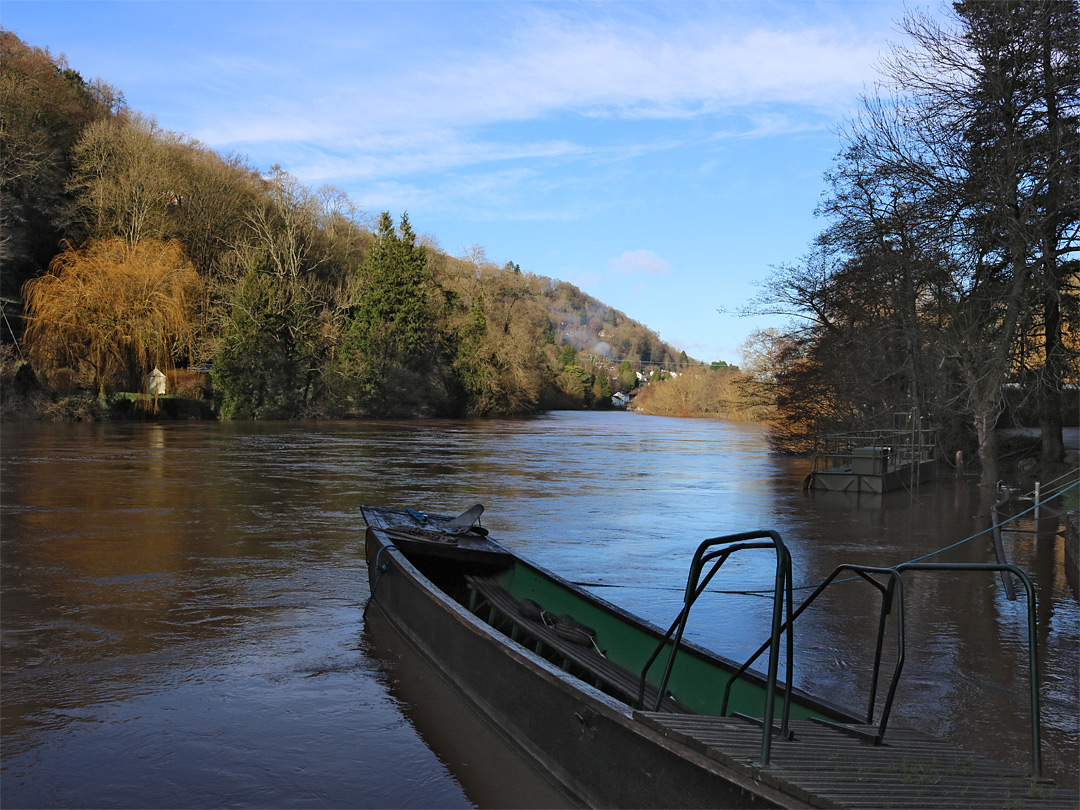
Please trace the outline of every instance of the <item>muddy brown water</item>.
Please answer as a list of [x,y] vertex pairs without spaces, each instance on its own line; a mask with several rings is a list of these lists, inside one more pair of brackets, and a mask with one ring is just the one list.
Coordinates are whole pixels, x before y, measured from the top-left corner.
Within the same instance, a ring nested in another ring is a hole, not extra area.
[[[665,627],[678,610],[690,554],[704,538],[751,529],[777,529],[793,551],[796,585],[814,585],[842,561],[886,566],[920,557],[987,529],[975,484],[946,475],[917,492],[862,497],[801,491],[809,461],[769,456],[757,426],[706,420],[677,420],[622,413],[556,413],[533,419],[477,422],[335,423],[4,424],[0,429],[0,624],[2,643],[0,796],[4,807],[449,807],[560,806],[560,792],[478,717],[379,619],[361,620],[367,593],[360,505],[373,502],[445,512],[485,503],[484,526],[509,547]],[[1024,603],[1008,601],[995,575],[936,576],[906,575],[907,661],[891,723],[919,728],[996,759],[1026,767],[1030,760]],[[1062,541],[1050,523],[1024,519],[1003,537],[1008,558],[1031,573],[1038,591],[1044,772],[1077,787],[1080,610],[1064,579]],[[797,625],[797,683],[836,702],[865,707],[877,620],[868,586],[852,583],[838,586]],[[730,562],[691,618],[690,637],[731,657],[745,658],[765,636],[769,614],[770,560],[752,555]],[[935,561],[993,561],[988,533],[931,559]]]

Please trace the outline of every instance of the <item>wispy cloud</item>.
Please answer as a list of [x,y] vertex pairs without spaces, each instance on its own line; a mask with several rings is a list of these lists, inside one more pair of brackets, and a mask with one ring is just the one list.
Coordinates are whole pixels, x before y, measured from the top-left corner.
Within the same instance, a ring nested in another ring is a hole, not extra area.
[[[586,143],[523,136],[519,123],[554,127],[564,119],[635,122],[673,121],[739,114],[742,125],[725,118],[724,132],[742,137],[762,137],[799,126],[797,110],[834,110],[848,102],[864,83],[878,51],[853,30],[822,25],[800,28],[782,24],[732,28],[713,6],[693,6],[704,11],[694,20],[632,13],[633,6],[604,7],[592,16],[576,8],[525,5],[509,16],[508,29],[469,48],[457,48],[450,40],[409,62],[395,60],[386,68],[363,51],[343,50],[336,62],[323,55],[322,70],[290,79],[288,67],[228,56],[208,67],[227,83],[229,75],[264,71],[272,83],[258,100],[232,99],[230,115],[208,110],[207,125],[193,134],[214,147],[286,151],[291,143],[325,153],[320,160],[311,155],[294,168],[306,180],[345,176],[359,180],[524,159],[570,159],[594,154]],[[622,149],[640,148],[631,130]]]
[[[504,171],[457,174],[446,174],[416,181],[387,179],[360,185],[351,197],[362,209],[371,211],[385,209],[387,200],[395,200],[395,206],[409,210],[443,210],[468,208],[472,220],[497,220],[507,222],[566,222],[580,219],[586,214],[572,198],[560,198],[549,193],[552,181],[534,171],[526,169],[513,169]],[[559,202],[537,202],[534,197],[555,197]]]
[[626,251],[618,257],[608,260],[608,268],[611,273],[622,275],[657,275],[671,272],[671,267],[668,261],[650,250],[639,249],[639,250]]
[[367,212],[409,210],[414,226],[457,250],[459,245],[484,244],[495,262],[512,258],[534,272],[568,280],[686,346],[713,345],[704,355],[734,359],[731,350],[754,324],[715,317],[717,306],[736,299],[745,282],[798,255],[817,228],[811,215],[838,140],[831,129],[853,110],[904,10],[903,0],[697,0],[611,3],[519,0],[379,2],[302,1],[168,3],[63,0],[5,4],[5,25],[33,44],[65,53],[85,78],[100,76],[124,91],[132,106],[220,151],[244,153],[258,168],[278,163],[308,186],[337,185]]

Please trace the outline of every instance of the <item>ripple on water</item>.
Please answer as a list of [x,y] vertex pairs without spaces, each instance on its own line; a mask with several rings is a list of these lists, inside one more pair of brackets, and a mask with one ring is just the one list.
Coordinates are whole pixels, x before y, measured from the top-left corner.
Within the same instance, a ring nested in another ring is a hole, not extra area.
[[[975,496],[948,476],[912,497],[828,498],[801,492],[807,461],[769,456],[757,426],[612,414],[554,413],[537,419],[478,422],[55,426],[2,424],[2,492],[3,768],[5,805],[110,806],[504,806],[513,799],[499,781],[520,766],[491,740],[470,751],[447,728],[465,728],[466,715],[443,716],[430,696],[437,682],[390,637],[372,635],[360,617],[367,595],[359,506],[378,503],[447,512],[485,503],[484,525],[511,548],[666,628],[679,608],[690,552],[705,538],[757,528],[778,529],[793,550],[797,584],[814,585],[841,560],[894,565],[982,531]],[[897,711],[905,723],[943,734],[956,743],[1025,765],[1027,750],[1023,663],[1026,631],[994,580],[938,581],[917,577],[908,588],[910,670]],[[1061,576],[1058,539],[1028,533],[1007,538],[1009,558],[1031,571],[1040,590],[1039,638],[1044,646],[1045,756],[1052,771],[1075,785],[1079,756],[1076,729],[1080,613]],[[845,585],[799,620],[800,686],[861,705],[872,655],[874,595]],[[693,613],[690,637],[735,658],[751,653],[767,632],[769,602],[751,591],[771,588],[771,561],[749,554],[732,561]],[[990,546],[971,543],[952,551],[949,559],[992,559]]]

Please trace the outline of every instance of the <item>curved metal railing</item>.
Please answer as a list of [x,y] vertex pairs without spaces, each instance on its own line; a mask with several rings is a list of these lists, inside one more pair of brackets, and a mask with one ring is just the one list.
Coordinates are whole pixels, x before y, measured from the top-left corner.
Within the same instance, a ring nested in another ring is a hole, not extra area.
[[[873,727],[887,618],[895,603],[897,642],[896,662],[876,729],[870,732],[855,729],[818,718],[819,722],[838,727],[849,733],[868,738],[876,745],[882,744],[905,659],[905,631],[902,575],[908,571],[1000,572],[1002,576],[1011,574],[1019,578],[1027,594],[1027,607],[1032,764],[1032,772],[1037,777],[1041,776],[1041,742],[1038,682],[1038,651],[1036,631],[1036,604],[1033,584],[1026,572],[1014,565],[989,563],[925,563],[913,562],[888,568],[843,564],[837,567],[795,611],[788,610],[788,618],[778,631],[790,633],[792,624],[842,572],[852,572],[875,587],[882,596],[874,661],[865,724]],[[775,627],[772,635],[740,667],[727,683],[720,713],[726,715],[732,683],[754,663],[766,649],[773,650],[777,647],[777,631]],[[787,683],[791,683],[791,664],[789,651]],[[875,576],[887,577],[887,582],[878,581]]]
[[[642,669],[639,684],[638,705],[643,708],[646,679],[649,671],[665,647],[671,646],[663,675],[658,685],[656,705],[651,710],[658,710],[667,688],[676,657],[679,651],[691,608],[727,559],[736,552],[757,549],[774,549],[776,553],[776,567],[774,585],[774,601],[770,639],[755,656],[755,660],[765,648],[770,648],[764,711],[761,761],[764,766],[769,763],[775,706],[780,640],[782,634],[787,636],[787,671],[780,731],[786,733],[790,711],[790,690],[793,662],[793,633],[790,619],[785,623],[783,616],[785,597],[789,617],[793,606],[791,557],[779,534],[770,530],[760,530],[717,537],[703,541],[695,552],[688,577],[683,607]],[[745,666],[729,679],[728,686],[746,670]],[[716,560],[705,577],[701,576],[706,564]]]

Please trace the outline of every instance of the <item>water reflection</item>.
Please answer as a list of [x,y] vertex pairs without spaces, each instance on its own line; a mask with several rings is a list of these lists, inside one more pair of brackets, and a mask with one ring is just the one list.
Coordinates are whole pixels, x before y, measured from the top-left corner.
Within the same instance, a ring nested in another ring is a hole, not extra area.
[[[919,557],[987,528],[974,488],[949,476],[915,493],[853,498],[837,493],[803,494],[807,462],[769,456],[756,426],[611,414],[558,413],[531,420],[409,423],[3,425],[0,505],[4,779],[5,804],[114,806],[252,804],[271,806],[448,806],[502,804],[464,764],[470,755],[447,754],[403,688],[405,666],[361,634],[360,610],[366,597],[359,506],[364,503],[451,509],[486,503],[485,525],[509,546],[573,580],[592,583],[600,595],[666,626],[678,609],[690,552],[706,537],[758,528],[778,529],[793,550],[797,584],[814,585],[842,561],[886,565]],[[1027,764],[1026,635],[1022,603],[1007,602],[994,576],[958,578],[912,574],[907,582],[909,658],[893,721],[930,731],[1001,760]],[[1046,771],[1077,784],[1078,608],[1064,581],[1060,537],[1023,530],[1005,534],[1008,557],[1031,572],[1039,591]],[[867,585],[841,584],[803,617],[797,634],[799,685],[839,700],[864,705],[876,630],[875,597]],[[772,588],[772,562],[765,554],[733,561],[693,614],[692,637],[733,657],[749,655],[767,631],[769,604],[755,591]],[[992,561],[992,546],[986,537],[956,547],[941,560]]]
[[513,741],[505,739],[465,702],[445,678],[387,622],[376,607],[367,613],[365,635],[370,642],[369,651],[372,657],[387,663],[390,696],[400,703],[401,710],[431,747],[461,782],[466,794],[480,807],[513,808],[550,808],[575,806],[574,802],[545,774],[539,771],[519,753]]

